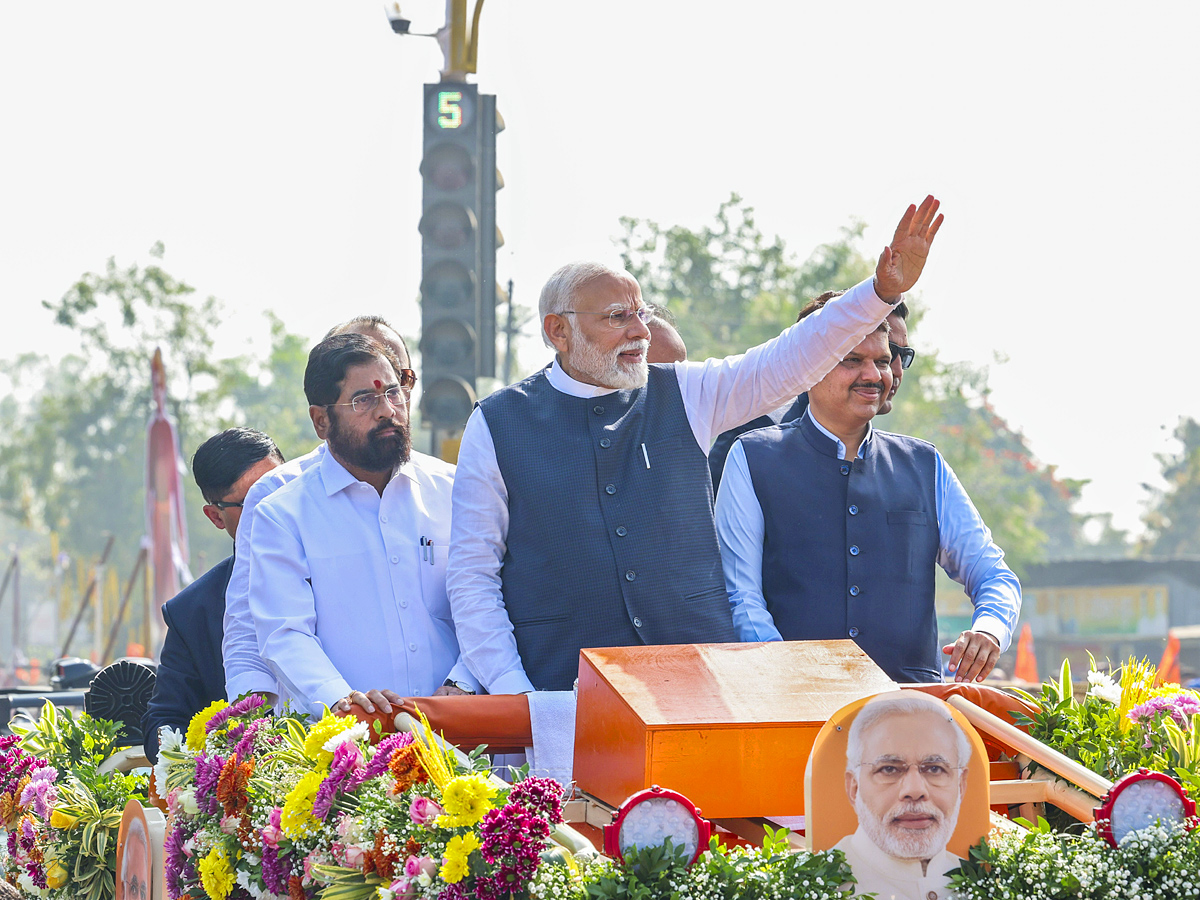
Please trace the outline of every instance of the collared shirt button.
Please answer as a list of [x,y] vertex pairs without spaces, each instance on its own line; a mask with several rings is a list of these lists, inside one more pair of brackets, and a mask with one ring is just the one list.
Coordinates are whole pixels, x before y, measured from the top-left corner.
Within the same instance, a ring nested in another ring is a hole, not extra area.
[[399,601],[399,605],[402,609],[407,607],[408,603],[407,599],[400,599]]
[[380,518],[380,522],[383,524],[387,524],[389,518],[385,515],[381,515]]
[[642,623],[639,617],[635,617],[633,620],[633,623],[636,628],[642,628]]
[[596,405],[593,409],[594,414],[598,415],[602,415],[604,412],[604,407],[600,405]]
[[393,564],[397,564],[399,560],[399,556],[394,555],[390,558]]
[[615,530],[617,536],[623,537],[627,535],[627,528],[624,526],[618,526]]
[[408,649],[412,652],[417,652],[417,644],[414,642],[410,642],[408,645]]
[[599,443],[601,448],[608,449],[611,445],[611,440],[607,437],[601,439]]
[[625,579],[629,582],[633,582],[636,578],[636,573],[632,570],[628,570],[625,574]]
[[848,510],[850,515],[854,516],[858,514],[858,507],[855,505],[851,505]]
[[850,467],[847,463],[840,466],[840,471],[842,475],[848,475],[850,472]]
[[859,634],[859,629],[856,627],[849,627],[848,633],[851,638],[856,638]]
[[858,545],[851,545],[849,549],[850,556],[858,556],[860,551]]
[[860,592],[860,589],[858,585],[852,585],[849,589],[849,594],[852,596],[858,596]]
[[608,484],[605,488],[605,492],[610,495],[615,495],[616,491],[617,491],[616,486],[612,484]]

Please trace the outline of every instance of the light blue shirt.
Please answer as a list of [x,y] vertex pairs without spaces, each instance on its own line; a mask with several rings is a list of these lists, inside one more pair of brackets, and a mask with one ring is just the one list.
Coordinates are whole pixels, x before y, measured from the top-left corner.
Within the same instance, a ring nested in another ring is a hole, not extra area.
[[430,696],[448,676],[478,687],[464,667],[455,668],[460,657],[445,586],[454,466],[415,451],[410,462],[398,468],[380,495],[373,486],[355,479],[329,451],[300,475],[259,502],[250,539],[248,600],[261,654],[298,706],[314,714],[355,690],[391,689],[403,696]]
[[[1002,652],[1008,649],[1022,603],[1019,580],[1003,560],[1004,553],[992,540],[991,534],[949,465],[935,449],[936,505],[940,547],[937,562],[953,580],[963,585],[974,606],[971,630],[987,632],[999,641]],[[783,640],[768,610],[762,588],[763,545],[765,528],[763,515],[750,475],[743,447],[739,439],[730,451],[716,500],[716,526],[735,630],[742,641]],[[846,459],[846,445],[819,423],[808,408],[805,413],[817,428],[837,444],[839,459]],[[870,453],[873,430],[868,423],[868,431],[858,452],[863,459]]]

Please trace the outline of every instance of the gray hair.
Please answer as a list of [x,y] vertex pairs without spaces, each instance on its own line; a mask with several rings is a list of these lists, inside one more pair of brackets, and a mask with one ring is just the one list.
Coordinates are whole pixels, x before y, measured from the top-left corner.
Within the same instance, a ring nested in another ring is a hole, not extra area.
[[942,717],[953,726],[957,756],[956,765],[966,766],[970,760],[971,742],[961,727],[944,704],[920,692],[909,690],[879,695],[868,701],[861,709],[851,724],[847,740],[846,771],[853,772],[863,761],[863,751],[864,733],[874,725],[887,718],[900,715],[914,715],[924,713],[933,713]]
[[561,314],[569,309],[578,290],[595,279],[606,275],[618,278],[625,277],[626,273],[597,262],[580,261],[567,264],[552,274],[542,289],[539,300],[539,314],[542,321],[542,338],[545,345],[553,349],[553,345],[545,331],[544,321],[546,316],[552,314]]

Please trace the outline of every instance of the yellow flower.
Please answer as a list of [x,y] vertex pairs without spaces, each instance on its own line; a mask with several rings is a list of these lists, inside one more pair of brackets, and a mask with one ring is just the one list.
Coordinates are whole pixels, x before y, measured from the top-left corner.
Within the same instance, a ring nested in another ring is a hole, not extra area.
[[446,814],[438,817],[436,824],[440,827],[458,827],[477,824],[493,806],[490,800],[496,796],[497,789],[486,776],[476,773],[456,777],[449,781],[443,790],[442,805]]
[[52,828],[63,830],[70,830],[78,823],[78,817],[67,814],[56,809],[52,813],[49,823]]
[[225,700],[216,700],[193,716],[187,730],[185,743],[187,748],[196,753],[204,748],[206,740],[206,727],[209,721],[215,714],[229,705]]
[[200,861],[199,868],[202,887],[212,900],[224,900],[230,893],[235,882],[235,876],[222,847],[216,845],[204,859]]
[[315,770],[303,776],[287,795],[281,814],[281,829],[286,836],[294,840],[302,838],[320,827],[320,821],[313,816],[313,802],[324,777],[324,773]]
[[46,869],[46,881],[48,889],[57,889],[62,887],[67,883],[68,873],[65,867],[60,862],[55,861]]
[[476,835],[472,831],[465,834],[453,837],[447,844],[442,866],[438,872],[442,880],[448,883],[455,883],[463,879],[468,874],[468,858],[473,851],[479,848],[480,843]]
[[309,734],[304,743],[303,749],[305,754],[321,766],[328,767],[334,758],[332,753],[323,749],[323,745],[332,737],[354,726],[358,720],[353,716],[340,717],[327,713],[323,718],[311,726]]

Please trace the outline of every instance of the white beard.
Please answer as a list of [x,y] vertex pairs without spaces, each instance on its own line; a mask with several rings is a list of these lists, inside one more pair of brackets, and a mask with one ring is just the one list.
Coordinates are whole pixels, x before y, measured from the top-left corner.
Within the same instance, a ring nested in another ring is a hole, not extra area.
[[[602,386],[619,390],[632,390],[644,386],[648,379],[648,366],[644,355],[648,350],[650,342],[646,340],[631,341],[608,353],[577,332],[574,343],[566,361],[569,367],[579,373],[587,376]],[[619,353],[637,349],[644,351],[640,363],[632,364],[621,361]]]
[[[960,804],[956,802],[950,815],[946,817],[932,803],[898,803],[881,817],[877,817],[866,804],[861,791],[855,797],[854,807],[860,824],[874,844],[890,856],[900,859],[930,859],[945,849],[956,827]],[[932,815],[938,821],[935,826],[920,832],[913,832],[884,824],[889,820],[905,812]]]

